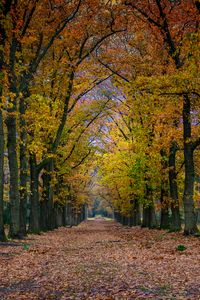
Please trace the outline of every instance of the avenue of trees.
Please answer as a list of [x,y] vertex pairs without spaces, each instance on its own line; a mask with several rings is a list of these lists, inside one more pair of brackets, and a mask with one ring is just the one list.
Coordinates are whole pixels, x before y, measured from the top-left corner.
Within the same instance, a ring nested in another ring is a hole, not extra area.
[[[109,204],[113,211],[116,219],[126,225],[140,225],[151,228],[159,226],[174,231],[181,231],[181,217],[184,216],[184,234],[198,234],[197,219],[197,210],[200,201],[198,191],[199,168],[200,124],[199,57],[199,1],[185,0],[96,1],[92,0],[2,0],[0,6],[0,97],[1,101],[0,122],[0,240],[5,241],[5,223],[9,223],[9,237],[14,238],[23,238],[28,232],[37,233],[68,225],[76,225],[86,218],[86,208],[93,197],[100,197]],[[159,211],[160,217],[159,225],[157,215]]]

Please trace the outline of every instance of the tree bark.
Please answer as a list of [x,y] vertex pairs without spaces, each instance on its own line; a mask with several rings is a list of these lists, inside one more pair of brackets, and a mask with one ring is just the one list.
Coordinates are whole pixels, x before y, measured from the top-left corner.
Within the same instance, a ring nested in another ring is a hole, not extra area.
[[153,229],[153,228],[157,228],[157,222],[156,218],[154,205],[152,205],[148,207],[143,207],[143,216],[142,227],[147,227]]
[[170,147],[170,151],[168,163],[169,171],[169,177],[170,193],[170,197],[172,202],[171,205],[171,209],[172,215],[170,225],[170,231],[180,231],[181,229],[181,220],[179,207],[178,192],[177,180],[176,167],[176,158],[177,146],[175,142],[175,141],[171,143]]
[[122,216],[119,212],[115,212],[115,216],[117,221],[118,222],[122,224]]
[[75,216],[76,218],[75,213],[75,209],[72,205],[71,210],[71,217],[70,215],[71,224],[69,225],[74,226],[76,225],[76,221]]
[[58,202],[57,204],[56,202],[54,206],[55,212],[55,228],[61,227],[63,224],[63,207],[59,206]]
[[184,192],[183,200],[184,208],[185,223],[184,234],[187,235],[194,234],[199,231],[198,230],[197,225],[197,220],[194,207],[194,201],[193,197],[194,191],[194,181],[195,173],[194,169],[193,144],[191,140],[192,136],[191,119],[191,104],[188,95],[184,95],[183,100],[183,117],[184,139],[184,147],[185,169]]
[[45,178],[46,178],[44,182],[43,181],[44,189],[45,193],[44,194],[45,199],[43,200],[46,202],[47,208],[47,222],[46,227],[47,225],[47,230],[53,230],[55,227],[55,218],[54,213],[53,194],[53,189],[51,179],[52,181],[52,173],[54,169],[54,161],[52,157],[45,168],[45,173],[46,171]]
[[19,107],[20,113],[20,231],[22,235],[26,235],[26,231],[27,231],[26,227],[27,207],[27,199],[28,195],[27,194],[27,166],[28,166],[26,149],[27,143],[27,135],[25,127],[26,123],[24,117],[25,112],[26,110],[25,103],[25,99],[21,97],[20,102],[20,109]]
[[42,195],[42,200],[39,202],[40,206],[40,230],[45,232],[46,230],[47,232],[47,220],[46,222],[47,216],[47,207],[46,202],[43,198],[43,197]]
[[42,175],[43,185],[42,198],[40,202],[40,227],[42,231],[48,231],[48,224],[47,226],[48,220],[48,204],[47,199],[48,197],[47,192],[46,188],[47,189],[49,179],[48,176],[49,176],[46,170],[45,169]]
[[[0,241],[5,241],[6,238],[4,228],[3,212],[4,198],[4,143],[4,129],[3,118],[2,109],[0,109]],[[0,33],[1,31],[0,38],[0,75],[2,79],[4,76],[3,70],[4,66],[4,49],[6,38],[6,33],[3,22],[0,22]],[[2,7],[4,16],[6,16],[10,9],[11,4],[7,3],[7,6]],[[0,98],[3,94],[3,84],[4,83],[0,82]]]
[[133,212],[133,226],[137,226],[141,225],[141,217],[140,206],[139,202],[137,198],[135,198]]
[[68,202],[66,205],[66,224],[67,226],[71,226],[71,204]]
[[12,238],[20,238],[22,237],[20,231],[20,212],[19,191],[19,184],[18,169],[17,148],[17,144],[16,131],[17,133],[16,124],[16,119],[15,112],[9,112],[6,121],[7,128],[8,134],[7,146],[8,150],[9,170],[10,172],[10,188],[9,192],[10,200],[10,205],[11,213],[10,211],[11,219],[9,236]]
[[153,194],[152,189],[148,186],[150,185],[146,184],[146,197],[148,205],[146,206],[143,205],[143,214],[142,227],[155,228],[157,228],[157,222],[156,218],[155,209],[153,198]]
[[160,228],[163,229],[169,229],[169,208],[168,193],[169,185],[167,176],[168,160],[167,155],[165,149],[161,149],[160,151],[161,159],[162,170],[161,177],[161,184],[160,195],[161,211]]
[[165,187],[161,186],[161,195],[160,199],[161,205],[161,216],[160,225],[160,229],[169,229],[169,213],[168,202],[166,205],[165,198],[167,195],[167,193]]
[[123,215],[122,218],[122,223],[124,226],[128,226],[129,224],[129,217],[125,215]]
[[66,211],[67,207],[66,204],[65,204],[62,211],[62,226],[66,226],[67,225],[66,222]]
[[0,241],[5,241],[6,239],[4,228],[3,211],[3,207],[4,185],[4,136],[3,119],[2,112],[0,109]]
[[30,197],[30,217],[29,232],[32,233],[39,233],[40,231],[39,217],[40,215],[39,196],[39,190],[38,192],[39,184],[39,176],[37,168],[36,158],[35,154],[30,154],[30,188],[31,192]]

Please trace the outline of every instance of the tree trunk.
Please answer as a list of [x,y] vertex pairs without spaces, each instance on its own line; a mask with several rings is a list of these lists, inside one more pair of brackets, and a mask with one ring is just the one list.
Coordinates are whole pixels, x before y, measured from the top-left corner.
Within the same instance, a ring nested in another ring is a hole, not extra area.
[[0,241],[5,241],[6,239],[4,228],[3,213],[3,204],[4,186],[4,136],[3,119],[2,112],[0,109]]
[[82,204],[81,209],[81,222],[85,220],[85,206],[86,205]]
[[45,177],[45,181],[43,182],[44,188],[45,194],[44,192],[45,198],[46,199],[44,199],[47,205],[47,230],[53,230],[55,227],[55,222],[54,209],[53,198],[53,194],[52,181],[51,183],[52,177],[52,173],[54,169],[54,161],[52,157],[49,162],[45,168],[45,173],[46,171]]
[[161,213],[160,228],[163,229],[169,229],[169,214],[168,203],[166,203],[166,199],[165,198],[167,195],[166,186],[165,188],[162,182],[161,191],[161,195],[160,199],[161,205]]
[[122,223],[124,226],[128,226],[129,224],[129,220],[128,216],[124,215],[123,215],[122,219]]
[[74,207],[74,225],[77,226],[78,224],[78,214],[77,207]]
[[52,219],[51,223],[52,221],[51,226],[52,230],[56,229],[57,227],[58,229],[57,222],[57,217],[58,209],[55,205],[55,203],[53,203],[52,210]]
[[163,229],[169,229],[169,209],[168,192],[169,186],[167,174],[168,163],[167,156],[165,149],[161,149],[160,151],[161,159],[162,170],[161,177],[161,190],[160,197],[161,209],[161,213],[160,228]]
[[10,188],[9,192],[10,202],[10,206],[11,212],[10,210],[11,219],[9,236],[12,238],[20,238],[22,237],[20,231],[20,204],[19,200],[18,169],[17,148],[17,140],[16,136],[17,132],[16,125],[16,117],[13,112],[9,112],[6,121],[7,128],[8,134],[7,146],[8,150],[9,170],[10,172]]
[[21,99],[20,100],[20,231],[22,235],[26,235],[26,226],[27,206],[27,164],[28,166],[26,149],[27,139],[27,135],[25,127],[26,123],[24,118],[25,110],[25,105],[24,98],[23,98]]
[[115,220],[120,223],[121,223],[121,214],[119,212],[115,211],[114,214]]
[[78,218],[78,226],[82,221],[82,210],[81,212],[79,207]]
[[34,233],[38,233],[40,232],[39,215],[40,217],[39,194],[39,190],[38,192],[39,184],[39,175],[37,169],[36,157],[35,154],[30,154],[30,188],[31,192],[30,197],[30,219],[29,232]]
[[175,142],[172,142],[170,146],[170,151],[168,164],[169,168],[169,175],[170,193],[170,197],[172,202],[171,205],[171,209],[172,215],[170,225],[170,231],[180,231],[181,229],[181,220],[179,207],[178,194],[177,178],[176,171],[176,156],[177,146]]
[[46,222],[47,216],[47,205],[45,200],[43,199],[39,202],[40,204],[40,227],[41,231],[47,231],[47,220]]
[[149,208],[144,206],[143,207],[143,212],[142,223],[142,227],[144,227],[144,228],[149,226]]
[[55,203],[54,204],[55,221],[55,228],[57,228],[61,226],[62,226],[62,211],[61,206],[60,208],[57,202]]
[[66,212],[67,208],[66,203],[63,207],[62,214],[62,226],[66,226],[67,225],[66,222]]
[[144,207],[143,210],[143,218],[142,227],[155,228],[157,228],[157,222],[155,213],[155,209],[154,205],[152,205],[148,207]]
[[40,202],[40,226],[42,231],[48,231],[48,212],[48,203],[47,199],[48,199],[47,189],[49,178],[48,178],[49,176],[46,170],[45,169],[42,175],[43,185],[42,198]]
[[118,213],[118,222],[122,224],[123,224],[123,218],[121,214],[122,213]]
[[128,222],[128,226],[131,227],[134,225],[134,218],[133,214],[134,214],[133,210],[132,210],[130,215],[128,219],[129,219]]
[[[3,120],[2,109],[0,109],[0,241],[5,241],[6,237],[4,229],[4,221],[3,214],[4,208],[3,210],[4,200],[3,202],[4,196],[4,127]],[[1,31],[0,38],[0,73],[1,79],[5,76],[3,70],[5,66],[4,55],[4,49],[6,41],[7,36],[6,35],[6,27],[3,25],[7,24],[3,21],[4,22],[0,22],[0,33]],[[5,6],[5,4],[1,6],[1,17],[6,18],[7,14],[9,14],[12,4],[10,0],[8,3],[7,1]],[[0,99],[3,94],[3,81],[2,79],[0,85]]]
[[141,219],[140,206],[139,202],[137,198],[136,197],[134,202],[133,217],[133,226],[137,226],[141,225]]
[[195,174],[194,170],[193,145],[191,139],[191,133],[192,135],[191,126],[191,107],[190,100],[188,96],[189,95],[184,95],[183,100],[183,116],[184,138],[184,148],[185,170],[184,193],[183,199],[185,223],[184,234],[188,235],[197,233],[198,231],[197,224],[197,220],[194,207],[194,202],[193,198],[194,190],[194,178]]
[[153,203],[152,206],[151,206],[149,211],[150,215],[149,222],[149,228],[157,228],[158,226],[156,218],[155,207]]
[[130,208],[128,218],[128,226],[131,227],[132,227],[134,222],[133,218],[134,212],[134,200],[132,195],[131,197],[132,199],[130,201]]
[[66,224],[67,226],[71,226],[71,205],[72,204],[68,203],[66,205]]
[[76,225],[76,221],[75,217],[76,219],[75,212],[75,208],[73,207],[71,207],[71,219],[70,217],[71,221],[71,226],[75,226]]
[[153,193],[151,188],[150,188],[147,183],[146,188],[146,198],[148,202],[148,204],[147,206],[143,206],[143,216],[142,227],[155,228],[157,227],[157,222],[156,218],[155,209],[153,198]]

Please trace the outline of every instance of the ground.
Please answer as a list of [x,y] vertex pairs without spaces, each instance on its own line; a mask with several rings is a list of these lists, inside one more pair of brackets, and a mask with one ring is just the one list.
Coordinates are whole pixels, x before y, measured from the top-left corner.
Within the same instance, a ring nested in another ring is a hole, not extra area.
[[[196,238],[183,237],[180,233],[169,233],[165,231],[142,229],[138,227],[132,228],[126,228],[112,221],[98,220],[85,221],[77,227],[69,228],[63,228],[39,235],[32,235],[23,241],[13,241],[6,244],[0,244],[0,300],[18,299],[25,299],[29,300],[36,299],[57,299],[61,300],[80,299],[100,299],[109,300],[114,299],[118,300],[127,299],[200,299],[200,239]],[[178,246],[183,251],[177,250]]]

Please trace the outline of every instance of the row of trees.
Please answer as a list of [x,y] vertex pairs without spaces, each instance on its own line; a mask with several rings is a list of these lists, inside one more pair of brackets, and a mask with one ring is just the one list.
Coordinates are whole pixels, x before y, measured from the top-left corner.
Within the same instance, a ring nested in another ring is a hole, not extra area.
[[81,167],[85,160],[95,152],[91,137],[87,130],[101,115],[109,103],[108,98],[88,96],[90,92],[112,75],[102,73],[102,67],[96,64],[93,56],[100,48],[104,41],[114,35],[125,30],[118,21],[120,14],[114,14],[111,4],[100,1],[83,0],[65,1],[55,0],[47,1],[33,0],[35,1],[24,0],[12,1],[6,0],[1,2],[1,45],[0,49],[1,71],[1,96],[0,137],[1,141],[0,158],[0,199],[0,239],[4,240],[5,236],[3,219],[4,161],[5,153],[8,157],[9,175],[10,237],[15,238],[23,237],[27,231],[27,209],[30,208],[28,232],[37,232],[52,229],[57,226],[56,216],[61,213],[66,214],[66,205],[70,205],[84,216],[82,207],[87,197],[85,191],[86,187],[87,171]]
[[[199,201],[195,202],[194,191],[195,176],[199,177],[199,169],[198,148],[200,144],[199,107],[199,39],[199,3],[190,1],[158,1],[124,1],[131,23],[134,28],[126,46],[125,50],[120,49],[126,56],[126,60],[120,62],[126,64],[129,60],[129,65],[124,68],[125,72],[121,73],[121,69],[117,63],[107,64],[110,69],[118,67],[119,72],[116,86],[121,93],[114,95],[119,104],[116,108],[108,113],[107,126],[104,133],[109,144],[105,141],[107,152],[103,157],[99,174],[101,183],[104,187],[104,198],[112,200],[116,219],[127,225],[141,225],[140,211],[143,206],[142,226],[152,228],[158,226],[155,213],[155,206],[160,212],[160,227],[175,230],[181,230],[181,222],[182,204],[185,224],[184,230],[185,234],[194,234],[198,232],[195,206],[199,205]],[[113,61],[118,56],[117,49]]]
[[[1,76],[0,153],[0,240],[5,239],[3,213],[4,175],[8,160],[9,174],[10,236],[17,239],[27,233],[27,213],[29,217],[28,232],[54,229],[59,224],[68,224],[67,218],[75,212],[76,223],[84,218],[84,205],[88,200],[93,178],[98,176],[91,174],[93,160],[101,165],[101,182],[107,181],[105,191],[109,191],[115,207],[120,214],[129,214],[130,204],[136,208],[145,200],[144,213],[151,216],[157,195],[158,186],[162,186],[162,216],[168,216],[167,198],[172,199],[171,211],[176,221],[175,229],[180,229],[177,183],[178,173],[175,164],[183,159],[185,179],[183,198],[185,214],[185,233],[192,234],[197,231],[193,197],[194,183],[194,151],[200,144],[198,124],[199,120],[198,63],[198,2],[194,1],[142,0],[135,4],[134,1],[109,1],[77,0],[70,1],[50,0],[41,1],[17,0],[3,0],[0,8],[1,20],[0,58]],[[120,158],[125,159],[125,164],[121,164]],[[99,157],[106,152],[102,161]],[[170,172],[169,183],[166,173]],[[122,136],[117,135],[117,129]],[[169,157],[170,165],[166,163]],[[118,184],[123,187],[119,190]]]

